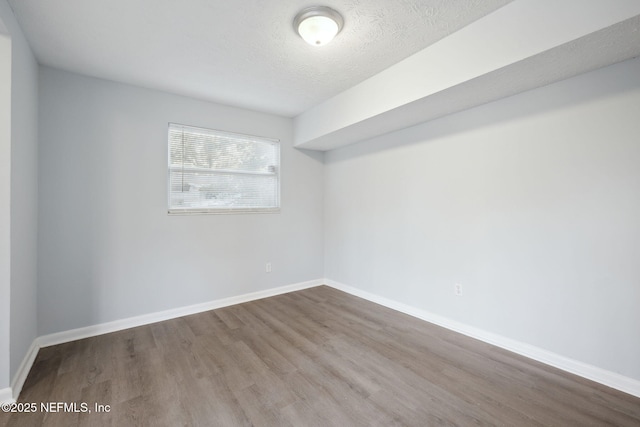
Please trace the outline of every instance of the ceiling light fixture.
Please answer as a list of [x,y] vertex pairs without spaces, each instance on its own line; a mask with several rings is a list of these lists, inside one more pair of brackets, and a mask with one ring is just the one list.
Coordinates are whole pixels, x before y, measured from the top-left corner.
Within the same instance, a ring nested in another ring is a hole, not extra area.
[[293,24],[295,31],[308,43],[315,46],[321,46],[328,43],[339,33],[343,26],[343,18],[338,12],[328,7],[322,6],[314,6],[301,10],[294,19]]

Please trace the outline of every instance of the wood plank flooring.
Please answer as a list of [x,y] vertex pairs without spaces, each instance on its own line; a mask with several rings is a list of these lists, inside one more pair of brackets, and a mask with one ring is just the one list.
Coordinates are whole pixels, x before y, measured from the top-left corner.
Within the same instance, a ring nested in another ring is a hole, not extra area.
[[[41,349],[21,393],[20,403],[62,402],[84,404],[93,412],[47,412],[0,414],[0,422],[12,426],[342,426],[640,426],[640,403],[639,399],[380,306],[336,290],[323,286]],[[110,405],[110,412],[95,413],[95,404]]]

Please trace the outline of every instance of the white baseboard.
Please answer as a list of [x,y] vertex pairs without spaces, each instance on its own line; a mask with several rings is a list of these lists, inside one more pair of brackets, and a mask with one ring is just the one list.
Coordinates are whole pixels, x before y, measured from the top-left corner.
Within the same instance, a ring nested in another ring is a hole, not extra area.
[[13,397],[12,390],[10,387],[6,387],[8,388],[0,389],[0,404],[11,403],[16,401]]
[[39,346],[36,338],[32,343],[26,354],[13,379],[11,383],[11,387],[12,395],[13,399],[17,400],[22,389],[25,381],[38,353],[40,347]]
[[46,347],[85,338],[118,331],[202,312],[251,301],[321,285],[323,281],[319,279],[280,287],[207,302],[133,317],[65,331],[42,336],[37,339],[39,347]]
[[124,319],[41,336],[35,339],[24,358],[11,384],[11,388],[0,389],[0,403],[13,402],[18,398],[30,370],[40,348],[117,331],[193,314],[278,295],[286,293],[318,286],[323,284],[323,280],[319,279],[241,295],[178,308]]
[[162,321],[224,307],[318,286],[323,284],[395,310],[480,340],[549,365],[594,381],[615,389],[640,397],[640,381],[581,362],[514,340],[473,327],[399,302],[328,279],[319,279],[207,302],[203,303],[85,327],[38,337],[32,344],[18,370],[10,388],[0,389],[0,403],[12,402],[17,399],[40,348]]
[[328,279],[323,282],[329,286],[353,295],[440,326],[505,349],[529,358],[563,370],[635,396],[640,398],[640,381],[600,368],[527,344],[446,318],[369,292]]

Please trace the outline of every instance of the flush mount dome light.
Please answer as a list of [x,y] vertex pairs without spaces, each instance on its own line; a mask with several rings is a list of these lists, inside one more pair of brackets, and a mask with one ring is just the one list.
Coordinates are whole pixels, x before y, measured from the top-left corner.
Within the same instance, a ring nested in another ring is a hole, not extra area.
[[296,32],[308,43],[315,46],[321,46],[330,42],[340,31],[343,25],[343,18],[338,12],[328,7],[320,6],[315,6],[306,8],[299,12],[294,19],[293,25]]

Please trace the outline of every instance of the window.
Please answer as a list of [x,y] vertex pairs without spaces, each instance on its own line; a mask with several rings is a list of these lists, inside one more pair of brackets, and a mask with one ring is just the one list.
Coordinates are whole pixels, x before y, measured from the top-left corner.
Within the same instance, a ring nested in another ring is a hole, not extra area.
[[170,123],[168,136],[169,154],[169,213],[203,213],[278,212],[280,207],[279,188],[279,174],[280,148],[278,140],[193,127]]

